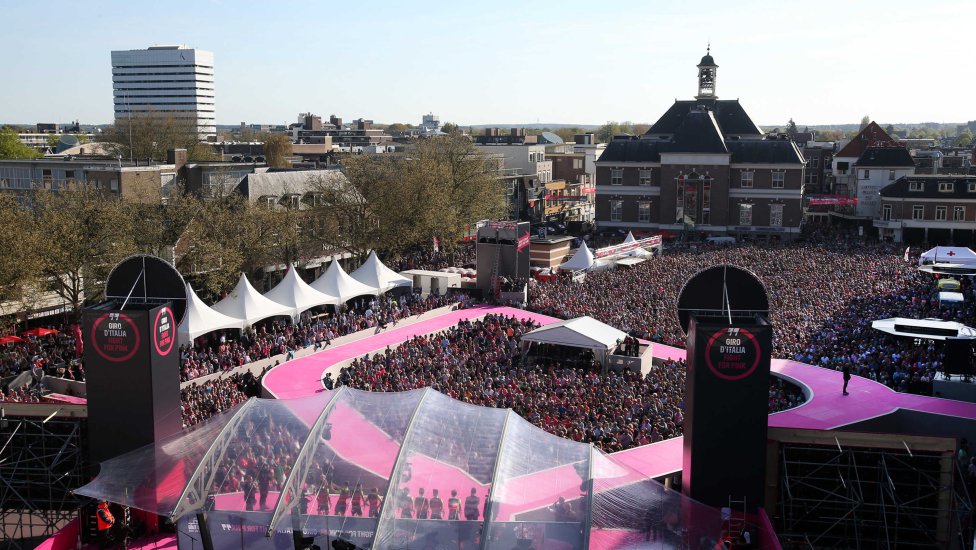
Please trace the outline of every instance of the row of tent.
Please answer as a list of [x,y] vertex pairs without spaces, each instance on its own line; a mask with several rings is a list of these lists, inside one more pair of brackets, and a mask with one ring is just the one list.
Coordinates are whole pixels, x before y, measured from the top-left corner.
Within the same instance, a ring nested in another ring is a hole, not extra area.
[[[577,250],[573,257],[557,267],[564,271],[574,271],[587,270],[601,267],[603,260],[597,260],[592,252],[584,241]],[[623,255],[637,257],[648,257],[653,254],[642,248],[638,248]],[[627,235],[622,244],[626,244],[636,240],[631,231]]]
[[351,274],[347,273],[337,261],[333,261],[322,275],[310,284],[304,282],[294,267],[290,267],[280,283],[263,295],[252,286],[243,272],[236,287],[227,297],[210,307],[201,300],[188,284],[186,314],[179,328],[180,342],[189,342],[203,334],[224,329],[244,329],[264,319],[279,316],[289,316],[296,319],[303,311],[319,306],[340,304],[356,297],[368,295],[379,296],[397,287],[412,287],[412,281],[390,269],[372,251],[366,261]]

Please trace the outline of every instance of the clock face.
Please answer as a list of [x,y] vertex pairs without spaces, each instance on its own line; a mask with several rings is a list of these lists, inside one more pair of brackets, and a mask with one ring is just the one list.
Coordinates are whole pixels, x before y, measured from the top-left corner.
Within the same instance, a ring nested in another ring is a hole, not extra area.
[[713,81],[714,80],[714,76],[711,70],[707,69],[706,69],[702,71],[701,78],[702,82],[709,83]]

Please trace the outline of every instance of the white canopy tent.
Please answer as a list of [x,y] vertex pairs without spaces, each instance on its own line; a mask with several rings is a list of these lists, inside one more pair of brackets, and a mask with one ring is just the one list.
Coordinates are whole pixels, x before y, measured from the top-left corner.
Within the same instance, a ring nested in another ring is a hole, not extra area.
[[190,285],[186,283],[187,297],[187,307],[185,317],[178,328],[179,342],[188,344],[201,335],[221,329],[240,329],[243,324],[243,320],[220,313],[205,304],[194,291]]
[[888,318],[872,321],[872,328],[892,335],[935,340],[944,340],[951,337],[976,338],[976,329],[957,322],[952,322],[933,319]]
[[577,250],[575,254],[569,260],[558,266],[558,269],[565,271],[574,271],[590,269],[594,265],[595,261],[594,256],[584,241]]
[[[652,253],[643,248],[638,248],[626,253],[625,256],[636,257],[649,257],[653,255]],[[632,232],[628,231],[627,235],[624,240],[622,244],[625,244],[636,241],[635,237],[633,236]]]
[[263,296],[277,303],[292,307],[292,316],[296,317],[306,310],[322,305],[336,305],[340,302],[338,297],[329,295],[312,288],[299,277],[294,266],[290,266],[284,278],[272,289]]
[[547,344],[590,349],[603,365],[606,365],[607,356],[627,337],[626,333],[588,316],[584,316],[547,325],[534,330],[522,336],[523,351],[526,351],[531,344]]
[[957,247],[937,246],[923,253],[919,259],[919,264],[936,264],[940,263],[951,264],[956,264],[963,267],[976,267],[976,252],[966,247]]
[[241,326],[249,326],[263,319],[276,316],[291,316],[293,308],[273,301],[260,294],[247,280],[246,275],[242,273],[239,282],[233,291],[224,299],[213,306],[214,310],[225,315],[241,319]]
[[337,296],[341,303],[358,296],[369,295],[375,296],[382,293],[378,288],[369,286],[354,279],[342,268],[337,261],[333,261],[324,273],[310,285],[313,289],[331,296]]
[[383,292],[399,287],[412,287],[412,281],[398,274],[383,264],[378,258],[375,251],[371,251],[366,261],[360,267],[350,274],[350,277],[370,287],[376,288]]

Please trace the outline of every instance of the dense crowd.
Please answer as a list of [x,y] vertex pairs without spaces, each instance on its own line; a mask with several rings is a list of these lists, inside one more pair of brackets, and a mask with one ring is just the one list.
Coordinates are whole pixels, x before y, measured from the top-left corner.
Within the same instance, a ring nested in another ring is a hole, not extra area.
[[972,305],[952,308],[940,307],[934,280],[904,260],[901,245],[870,243],[829,233],[813,234],[805,242],[767,245],[702,245],[668,250],[662,257],[625,269],[589,273],[581,284],[563,278],[531,287],[529,306],[532,310],[563,318],[589,315],[634,335],[682,348],[685,341],[677,320],[675,304],[683,283],[697,271],[716,264],[732,264],[751,270],[765,283],[770,299],[770,317],[775,329],[774,355],[837,369],[850,363],[853,373],[869,377],[904,391],[913,382],[930,382],[940,367],[942,354],[941,345],[916,345],[912,340],[889,336],[870,328],[871,320],[896,316],[929,317],[972,323]]
[[460,243],[455,249],[449,252],[445,251],[421,250],[410,252],[385,263],[395,271],[399,272],[410,269],[436,271],[443,268],[452,267],[466,267],[475,265],[475,243]]
[[181,390],[181,414],[183,427],[192,426],[229,409],[245,401],[251,397],[257,397],[261,395],[260,382],[269,368],[265,368],[257,378],[249,372],[231,374],[208,380],[204,382],[192,383]]
[[202,376],[235,368],[251,362],[313,346],[317,349],[327,346],[333,339],[363,330],[386,327],[397,323],[400,319],[419,314],[450,304],[457,300],[457,296],[434,296],[405,295],[398,298],[386,297],[359,300],[338,312],[316,315],[307,312],[294,324],[277,319],[260,323],[241,334],[236,331],[223,331],[209,334],[197,340],[194,346],[182,346],[181,351],[181,381],[187,381]]
[[21,341],[0,345],[0,378],[6,378],[36,367],[42,368],[46,374],[74,380],[84,381],[84,368],[77,359],[77,351],[75,338],[70,330],[62,327],[61,331],[40,337],[24,335]]
[[[597,365],[573,367],[546,358],[520,365],[520,336],[534,328],[531,321],[488,315],[483,320],[463,322],[439,334],[418,336],[396,348],[357,359],[341,371],[335,383],[372,391],[400,391],[429,386],[456,399],[478,405],[511,409],[534,424],[551,433],[578,441],[592,442],[608,453],[682,435],[685,366],[684,361],[663,361],[644,375],[626,370],[602,372]],[[770,412],[802,403],[802,394],[778,380],[770,387]],[[471,466],[470,457],[464,464]]]

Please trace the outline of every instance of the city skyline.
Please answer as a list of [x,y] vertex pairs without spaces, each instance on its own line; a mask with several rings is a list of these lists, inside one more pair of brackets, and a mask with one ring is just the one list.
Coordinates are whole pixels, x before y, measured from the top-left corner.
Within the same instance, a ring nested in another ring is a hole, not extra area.
[[214,52],[217,124],[293,122],[299,112],[417,124],[425,112],[439,113],[442,121],[463,124],[602,124],[610,120],[651,122],[675,100],[694,96],[697,64],[709,42],[718,65],[717,96],[723,99],[739,98],[760,125],[783,125],[791,118],[801,125],[856,124],[864,114],[881,123],[961,122],[976,118],[968,92],[976,80],[966,63],[973,46],[967,44],[965,1],[943,0],[921,9],[909,2],[824,2],[811,7],[756,0],[744,3],[700,2],[692,6],[675,2],[594,4],[577,2],[541,2],[528,5],[505,1],[486,7],[439,2],[368,5],[328,5],[294,2],[275,3],[174,2],[166,12],[152,11],[146,2],[101,2],[92,7],[61,4],[51,11],[32,4],[3,6],[12,43],[29,45],[41,19],[49,29],[71,29],[76,48],[27,48],[7,59],[6,77],[21,84],[0,90],[3,122],[27,124],[78,119],[88,124],[112,123],[111,51],[144,48],[158,44],[181,44]]

